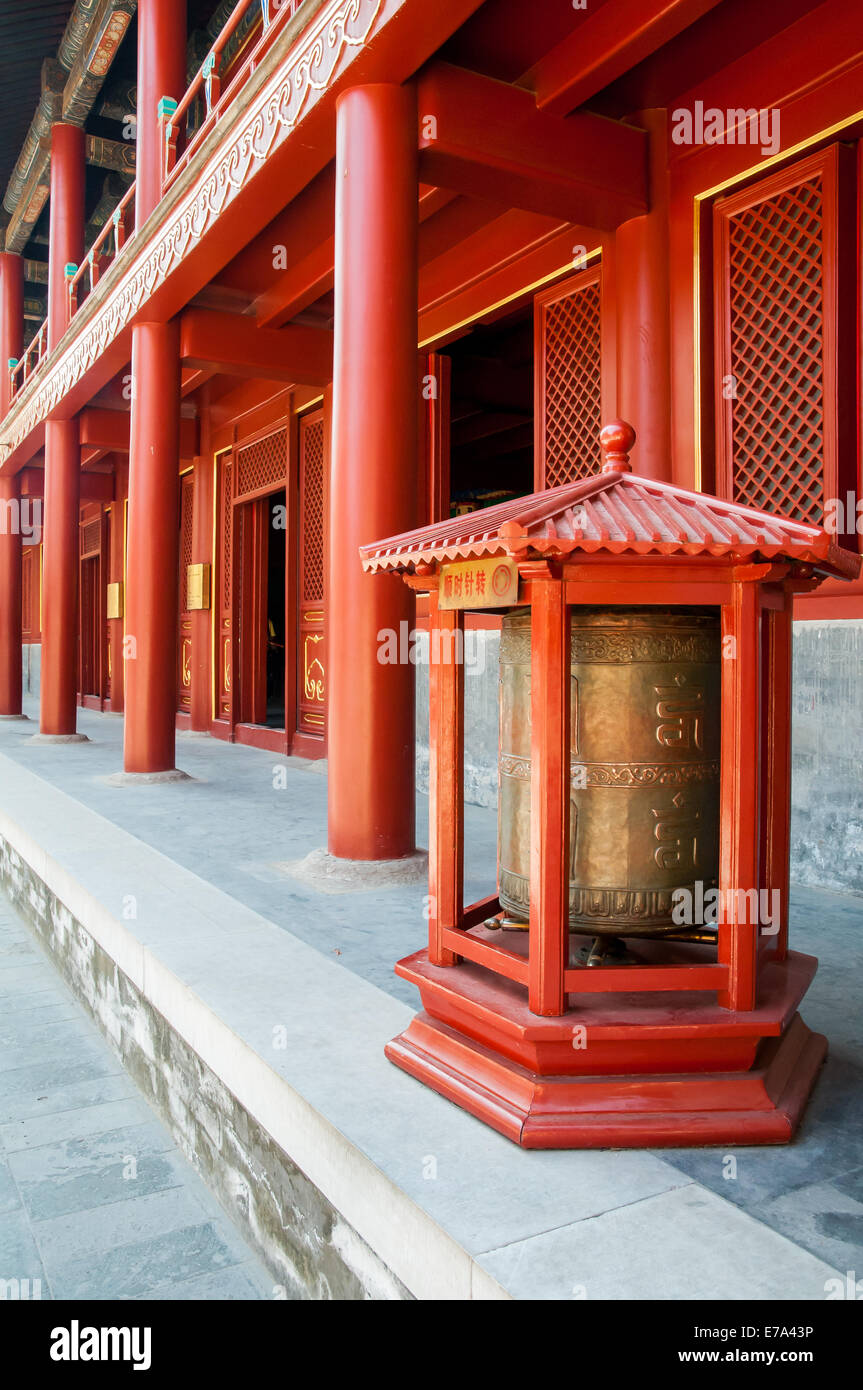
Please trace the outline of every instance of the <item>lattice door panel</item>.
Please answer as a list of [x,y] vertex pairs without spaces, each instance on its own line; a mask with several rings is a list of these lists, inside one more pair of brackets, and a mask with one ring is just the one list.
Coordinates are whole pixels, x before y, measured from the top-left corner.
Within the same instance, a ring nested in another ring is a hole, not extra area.
[[219,457],[217,465],[217,534],[218,556],[217,581],[212,600],[216,615],[216,637],[214,648],[216,702],[215,707],[216,718],[231,720],[232,715],[233,637],[232,590],[234,521],[232,500],[233,496],[233,468],[231,454],[226,452]]
[[178,595],[178,669],[177,673],[178,709],[187,712],[191,711],[191,677],[192,617],[187,608],[187,570],[192,561],[194,485],[194,473],[188,472],[180,478],[180,517]]
[[285,485],[287,469],[287,430],[283,428],[260,439],[236,449],[236,463],[237,473],[236,496],[245,499]]
[[[839,147],[834,147],[715,205],[716,288],[717,476],[724,496],[762,510],[780,512],[804,523],[821,524],[827,498],[835,496],[839,480],[838,438],[846,431],[847,404],[836,397],[840,378],[854,370],[847,320],[850,305],[840,302],[839,282],[853,269],[852,238]],[[846,344],[845,360],[838,360],[838,342]],[[853,385],[849,377],[846,387],[853,401]]]
[[301,418],[299,423],[298,592],[297,728],[299,732],[323,737],[326,723],[325,586],[326,486],[325,428],[323,410]]
[[535,485],[538,490],[582,479],[601,470],[599,436],[601,425],[601,293],[599,267],[578,274],[535,299],[536,428],[537,432]]

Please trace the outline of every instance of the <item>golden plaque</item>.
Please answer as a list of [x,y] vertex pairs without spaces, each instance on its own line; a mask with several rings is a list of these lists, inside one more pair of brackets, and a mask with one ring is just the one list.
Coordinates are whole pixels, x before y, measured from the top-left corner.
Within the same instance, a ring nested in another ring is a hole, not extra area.
[[107,583],[107,619],[124,618],[124,585],[122,581]]
[[440,609],[467,609],[503,607],[516,603],[518,595],[518,572],[515,562],[509,558],[499,556],[445,564],[441,567],[438,600]]
[[206,610],[210,609],[210,575],[211,567],[209,563],[188,564],[186,574],[187,588],[186,611]]

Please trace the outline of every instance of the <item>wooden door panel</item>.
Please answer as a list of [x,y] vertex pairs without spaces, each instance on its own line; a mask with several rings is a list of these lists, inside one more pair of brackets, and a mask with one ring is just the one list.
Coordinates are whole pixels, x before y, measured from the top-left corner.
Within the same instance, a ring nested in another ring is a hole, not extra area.
[[319,410],[302,418],[299,423],[299,499],[297,524],[298,600],[297,639],[297,732],[324,738],[326,726],[325,520],[327,503],[324,412]]

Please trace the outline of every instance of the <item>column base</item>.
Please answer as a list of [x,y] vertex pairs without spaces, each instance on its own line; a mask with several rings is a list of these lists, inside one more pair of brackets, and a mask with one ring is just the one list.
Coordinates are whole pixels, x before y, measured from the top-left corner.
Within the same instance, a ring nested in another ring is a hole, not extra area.
[[191,780],[195,780],[190,774],[175,768],[162,771],[137,773],[124,771],[108,775],[102,779],[106,784],[117,787],[143,785],[153,785]]
[[65,734],[47,734],[39,733],[31,736],[27,741],[36,744],[68,744],[89,742],[89,737],[81,733]]
[[29,717],[21,712],[20,714],[0,714],[0,721],[29,721]]
[[813,958],[795,955],[768,968],[765,996],[757,1009],[745,1014],[721,1009],[707,996],[667,996],[645,1009],[642,996],[592,995],[561,1018],[542,1018],[529,1014],[518,987],[468,964],[442,968],[429,966],[425,951],[398,964],[397,973],[419,984],[425,1009],[384,1051],[393,1063],[524,1148],[676,1147],[788,1143],[792,1139],[827,1052],[827,1040],[807,1027],[795,1009],[814,972]]

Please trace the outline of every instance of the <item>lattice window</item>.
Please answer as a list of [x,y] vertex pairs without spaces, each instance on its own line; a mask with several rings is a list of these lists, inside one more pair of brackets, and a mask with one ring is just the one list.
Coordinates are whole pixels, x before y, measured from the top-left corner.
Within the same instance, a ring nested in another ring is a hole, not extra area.
[[97,517],[80,524],[80,553],[82,557],[91,554],[99,552],[101,545],[101,519]]
[[312,602],[322,602],[324,594],[324,419],[320,416],[301,422],[301,458],[302,478],[301,485],[302,553],[301,586],[303,599]]
[[187,568],[192,562],[193,513],[194,485],[193,474],[189,472],[180,478],[180,532],[179,555],[179,604],[181,613],[187,611]]
[[551,487],[578,480],[601,470],[599,436],[601,425],[601,297],[599,268],[581,273],[536,299],[536,369],[540,375],[537,396],[539,410],[536,488]]
[[22,635],[31,636],[33,628],[33,551],[31,547],[23,552],[21,572],[22,594]]
[[222,460],[221,477],[222,488],[221,507],[222,541],[222,590],[223,608],[230,609],[231,602],[232,529],[232,461],[227,457]]
[[259,440],[237,449],[237,497],[243,497],[274,486],[285,485],[287,466],[287,431],[282,429]]
[[718,487],[724,496],[766,511],[778,511],[803,523],[821,524],[827,496],[836,496],[839,417],[846,407],[836,402],[837,375],[852,367],[853,349],[847,362],[836,363],[840,321],[849,310],[836,299],[842,232],[839,210],[839,163],[836,146],[715,205],[717,304],[716,344],[717,362]]

